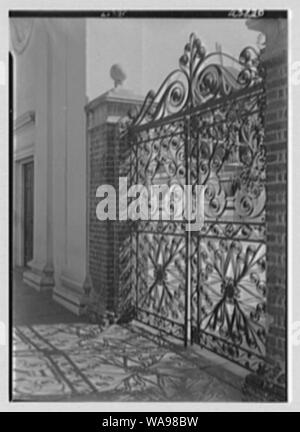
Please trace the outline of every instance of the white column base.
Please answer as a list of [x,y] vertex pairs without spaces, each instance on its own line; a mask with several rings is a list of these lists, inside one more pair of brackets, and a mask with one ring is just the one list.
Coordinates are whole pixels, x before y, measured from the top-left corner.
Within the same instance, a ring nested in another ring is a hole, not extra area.
[[60,287],[56,286],[53,292],[53,300],[60,304],[73,313],[78,316],[83,314],[88,301],[87,288],[85,283],[81,284],[71,278],[64,275],[65,276],[61,276],[60,281],[61,282]]
[[54,273],[52,268],[45,266],[42,268],[40,268],[33,263],[28,265],[30,265],[30,269],[25,270],[23,274],[23,279],[24,283],[34,288],[38,291],[46,291],[53,290],[55,284],[54,277]]

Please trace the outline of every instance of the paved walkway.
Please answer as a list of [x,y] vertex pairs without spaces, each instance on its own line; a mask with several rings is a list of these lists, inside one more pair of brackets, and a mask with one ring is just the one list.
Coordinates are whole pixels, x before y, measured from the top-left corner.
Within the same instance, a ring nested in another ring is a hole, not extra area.
[[216,367],[194,352],[173,345],[131,324],[126,326],[113,325],[102,332],[98,325],[86,323],[53,302],[48,294],[37,293],[34,289],[25,286],[17,274],[15,285],[14,304],[13,377],[13,390],[14,400],[46,401],[51,400],[74,401],[220,401],[242,401],[241,392],[230,376],[224,372],[216,374]]

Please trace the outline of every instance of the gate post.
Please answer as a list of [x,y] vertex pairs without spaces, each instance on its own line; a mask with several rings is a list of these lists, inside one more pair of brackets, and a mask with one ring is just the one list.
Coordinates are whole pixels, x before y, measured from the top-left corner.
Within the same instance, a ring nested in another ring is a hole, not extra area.
[[247,399],[254,400],[283,401],[287,399],[286,376],[287,354],[287,219],[287,111],[288,104],[287,69],[287,19],[248,20],[247,28],[264,33],[266,37],[266,43],[263,53],[262,58],[266,73],[265,85],[266,93],[265,126],[266,166],[266,241],[267,245],[266,260],[267,265],[266,272],[267,299],[266,308],[267,323],[266,334],[266,366],[256,374],[251,374],[246,377],[244,389]]
[[92,286],[92,290],[89,308],[93,315],[101,316],[107,309],[116,313],[118,312],[119,270],[119,244],[122,240],[122,223],[117,221],[99,221],[96,216],[96,206],[100,200],[96,198],[96,190],[100,185],[107,184],[115,186],[117,198],[120,172],[120,160],[122,149],[120,151],[119,126],[120,119],[127,115],[129,110],[141,103],[143,99],[123,87],[121,82],[113,77],[119,73],[124,75],[122,82],[125,78],[125,74],[117,64],[111,68],[111,76],[115,81],[115,87],[89,102],[86,107],[87,123],[88,169],[88,190],[89,209],[88,224],[88,250],[89,272]]

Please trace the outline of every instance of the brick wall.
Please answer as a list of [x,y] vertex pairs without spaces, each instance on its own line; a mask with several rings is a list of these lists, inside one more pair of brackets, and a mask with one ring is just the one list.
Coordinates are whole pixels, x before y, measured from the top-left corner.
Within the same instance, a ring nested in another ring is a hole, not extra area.
[[266,39],[266,45],[262,53],[262,57],[266,73],[265,83],[266,93],[265,123],[266,171],[266,233],[267,239],[266,264],[267,286],[266,315],[267,319],[266,344],[266,358],[265,367],[256,374],[250,374],[246,377],[244,390],[247,400],[259,400],[280,401],[287,400],[287,292],[288,285],[287,276],[287,199],[288,195],[287,184],[288,119],[288,90],[287,19],[283,18],[271,19],[247,20],[246,25],[249,29],[264,34]]
[[265,82],[266,92],[265,127],[265,142],[267,158],[266,169],[266,225],[267,247],[266,257],[267,269],[267,294],[266,309],[267,315],[266,354],[266,361],[264,370],[257,374],[250,374],[246,377],[244,389],[246,400],[287,401],[287,395],[287,303],[287,198],[288,194],[287,187],[287,162],[288,128],[287,114],[288,98],[286,32],[286,23],[280,23],[281,30],[277,21],[258,24],[265,27],[268,41],[266,49],[264,65],[266,70],[266,78]]
[[266,191],[267,195],[266,204],[266,226],[267,248],[266,254],[267,294],[266,309],[267,323],[266,346],[266,367],[262,374],[255,375],[251,374],[246,377],[244,388],[247,400],[258,400],[281,401],[287,399],[286,375],[287,355],[287,221],[287,174],[288,114],[287,51],[282,49],[277,55],[271,55],[265,62],[266,76],[265,85],[266,89],[265,134],[264,142],[266,147]]
[[104,184],[115,184],[115,159],[114,154],[116,142],[115,137],[115,125],[103,124],[94,128],[90,133],[90,145],[89,152],[90,168],[89,191],[89,267],[92,284],[95,291],[102,298],[104,310],[108,306],[114,285],[114,252],[113,248],[114,242],[114,227],[112,221],[99,221],[96,217],[96,206],[98,201],[96,197],[96,191],[99,185]]
[[267,285],[268,289],[267,306],[267,312],[270,317],[270,325],[267,338],[267,357],[286,363],[286,344],[287,282],[287,142],[288,138],[287,107],[288,88],[287,83],[287,52],[283,51],[278,55],[266,61],[265,65],[267,74],[266,83],[266,96],[267,102],[265,120],[265,142],[267,154],[267,182],[266,187],[267,193],[266,216],[267,246]]

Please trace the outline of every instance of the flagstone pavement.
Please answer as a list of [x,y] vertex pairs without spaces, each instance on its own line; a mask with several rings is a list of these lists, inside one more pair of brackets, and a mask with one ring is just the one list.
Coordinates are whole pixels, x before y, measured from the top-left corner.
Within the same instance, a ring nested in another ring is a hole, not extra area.
[[131,401],[140,402],[179,401],[186,402],[193,401],[230,402],[243,400],[240,380],[235,381],[229,372],[220,371],[220,367],[214,365],[194,351],[168,342],[133,324],[129,324],[125,326],[113,325],[102,331],[98,325],[85,322],[52,301],[48,294],[39,293],[22,283],[20,273],[15,276],[13,303],[14,314],[12,375],[13,401]]

